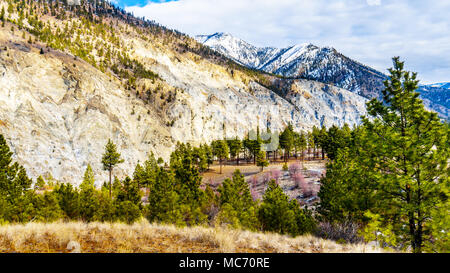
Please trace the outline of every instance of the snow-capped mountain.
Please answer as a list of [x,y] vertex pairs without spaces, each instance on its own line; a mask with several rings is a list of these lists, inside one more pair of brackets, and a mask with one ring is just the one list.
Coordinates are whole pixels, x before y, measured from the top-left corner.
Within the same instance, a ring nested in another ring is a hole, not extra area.
[[243,65],[255,69],[262,70],[266,72],[280,75],[291,78],[303,78],[315,80],[326,83],[330,83],[338,87],[346,89],[368,98],[376,97],[380,97],[380,91],[384,88],[383,81],[387,78],[384,74],[357,62],[341,54],[331,47],[319,47],[312,44],[301,44],[281,49],[272,47],[257,47],[231,35],[226,33],[216,33],[212,35],[202,35],[196,36],[197,41],[202,43]]
[[420,97],[423,101],[425,106],[429,109],[433,110],[438,113],[439,116],[447,120],[450,120],[450,83],[437,83],[435,84],[423,85],[419,87],[418,92],[421,94]]
[[[301,44],[281,49],[272,47],[257,47],[245,41],[226,33],[216,33],[212,35],[203,35],[195,36],[196,40],[244,66],[290,78],[302,78],[314,80],[324,83],[331,84],[358,94],[366,98],[381,97],[381,92],[384,88],[383,81],[388,78],[384,74],[343,55],[331,47],[319,47],[312,44]],[[450,120],[450,82],[444,82],[420,86],[418,90],[421,94],[421,98],[428,109],[436,111],[443,119]]]
[[450,82],[445,82],[441,83],[437,83],[425,85],[421,86],[426,89],[431,88],[437,88],[450,89]]
[[200,35],[195,37],[197,41],[212,48],[237,62],[242,65],[256,69],[260,69],[269,61],[279,55],[282,50],[280,49],[269,47],[263,48],[259,48],[252,45],[227,33],[218,33],[211,35]]

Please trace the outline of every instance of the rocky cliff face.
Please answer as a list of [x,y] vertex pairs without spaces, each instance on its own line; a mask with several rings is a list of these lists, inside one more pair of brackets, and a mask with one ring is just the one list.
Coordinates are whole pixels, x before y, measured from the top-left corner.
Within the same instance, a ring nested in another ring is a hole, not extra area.
[[[144,77],[126,81],[121,76],[125,72],[101,68],[97,61],[95,66],[73,55],[70,50],[54,50],[38,40],[32,33],[25,30],[19,31],[14,23],[8,22],[0,31],[0,133],[5,135],[17,161],[25,166],[30,176],[51,175],[56,179],[75,184],[80,183],[87,163],[91,164],[97,176],[97,183],[104,183],[106,175],[100,163],[105,144],[110,137],[116,144],[126,162],[116,168],[115,174],[121,178],[132,173],[136,162],[145,160],[151,151],[167,160],[177,141],[192,143],[196,145],[225,137],[243,137],[258,126],[264,130],[268,124],[272,131],[281,131],[290,122],[298,130],[307,130],[314,126],[350,123],[357,123],[360,115],[365,114],[364,98],[345,90],[314,81],[302,80],[289,80],[280,85],[281,91],[275,92],[258,83],[258,78],[244,70],[234,69],[213,62],[195,53],[177,48],[174,44],[196,43],[192,40],[179,41],[161,31],[151,39],[141,34],[139,28],[129,26],[121,20],[111,22],[121,29],[107,47],[121,47],[130,59],[138,61],[147,69],[158,74],[157,80]],[[86,31],[84,40],[99,43],[108,41]],[[47,15],[51,26],[63,26],[66,22]],[[102,60],[98,48],[91,51],[94,60]],[[71,21],[72,25],[81,21]]]
[[[43,55],[39,54],[39,50],[19,42],[9,43],[1,38],[0,65],[0,132],[6,136],[17,160],[24,165],[32,177],[51,174],[57,179],[79,183],[87,163],[92,164],[97,174],[102,174],[100,162],[104,147],[109,137],[115,141],[125,161],[116,173],[120,176],[131,171],[138,160],[145,160],[148,151],[158,151],[158,155],[167,156],[173,142],[169,129],[162,125],[159,118],[151,112],[147,115],[147,108],[141,100],[129,97],[119,84],[84,62],[75,60],[72,56],[56,51],[51,50]],[[140,121],[137,115],[141,115]]]

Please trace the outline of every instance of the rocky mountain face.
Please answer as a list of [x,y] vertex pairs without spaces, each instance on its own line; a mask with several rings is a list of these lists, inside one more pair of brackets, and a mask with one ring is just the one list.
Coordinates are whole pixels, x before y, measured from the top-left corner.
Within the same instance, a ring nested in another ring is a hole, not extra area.
[[[135,164],[146,159],[150,152],[167,160],[177,141],[196,145],[225,137],[244,137],[248,132],[257,128],[280,131],[291,122],[297,130],[309,130],[312,126],[354,124],[359,122],[359,116],[365,114],[365,98],[347,90],[315,81],[303,79],[280,79],[237,66],[222,56],[209,52],[207,48],[186,36],[137,19],[116,9],[106,2],[87,1],[83,8],[66,7],[54,1],[47,8],[41,3],[34,6],[34,17],[22,18],[16,8],[7,11],[5,27],[0,27],[0,133],[6,137],[17,161],[25,167],[31,177],[52,175],[57,180],[78,184],[88,163],[92,164],[98,183],[104,182],[106,177],[100,162],[108,138],[116,143],[125,161],[114,172],[120,178],[132,174]],[[8,2],[0,0],[0,8],[8,9]],[[19,6],[20,14],[30,14],[28,10],[20,10],[26,6]],[[95,15],[85,11],[96,11]]]
[[425,85],[421,86],[425,89],[434,88],[440,88],[450,90],[450,82],[445,82],[443,83],[438,83]]
[[[387,76],[369,67],[359,63],[341,54],[331,47],[325,47],[321,48],[311,44],[301,44],[281,49],[270,47],[256,47],[230,34],[222,33],[216,33],[212,35],[202,35],[196,36],[196,40],[204,44],[247,67],[283,76],[289,78],[297,78],[312,79],[317,81],[334,85],[341,88],[349,90],[366,98],[381,98],[381,92],[384,88],[383,80],[387,80]],[[425,106],[430,110],[437,112],[442,119],[450,120],[449,110],[450,82],[440,83],[420,86],[418,90]]]
[[378,97],[384,87],[383,82],[386,78],[385,75],[369,67],[359,63],[337,52],[334,48],[326,47],[321,48],[311,44],[301,44],[281,49],[270,47],[259,48],[248,43],[229,34],[221,33],[217,33],[212,35],[204,35],[196,36],[197,40],[202,43],[223,54],[245,66],[256,69],[290,78],[301,78],[310,79],[326,83],[332,84],[338,87],[349,90],[357,94],[367,98]]
[[427,108],[432,110],[438,113],[441,118],[446,120],[450,120],[450,83],[439,83],[437,84],[433,84],[420,86],[418,90],[420,94],[420,98],[423,100],[424,104]]

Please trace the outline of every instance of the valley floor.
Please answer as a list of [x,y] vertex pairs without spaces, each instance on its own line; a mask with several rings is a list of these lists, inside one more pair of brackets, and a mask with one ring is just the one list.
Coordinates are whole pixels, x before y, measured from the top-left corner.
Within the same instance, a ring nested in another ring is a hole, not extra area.
[[227,178],[231,179],[235,170],[239,169],[249,184],[251,189],[253,189],[258,198],[262,197],[270,179],[276,179],[279,183],[285,193],[292,199],[297,199],[303,205],[313,206],[318,201],[317,194],[320,188],[320,179],[326,168],[326,164],[329,160],[310,159],[302,161],[292,158],[287,162],[288,166],[294,165],[301,166],[303,175],[306,182],[312,190],[310,195],[303,195],[301,189],[297,187],[295,182],[292,178],[288,171],[283,171],[284,161],[280,160],[272,163],[261,172],[261,168],[253,164],[242,161],[237,166],[235,162],[228,162],[228,164],[222,166],[222,173],[220,173],[220,165],[211,165],[209,170],[202,174],[204,184],[210,186],[215,190]]
[[277,234],[265,233],[256,233],[247,231],[226,229],[222,228],[194,227],[179,228],[167,225],[151,224],[143,220],[132,225],[123,224],[70,222],[66,223],[30,223],[23,225],[17,224],[0,226],[0,253],[21,252],[30,253],[66,253],[70,252],[93,253],[226,253],[234,252],[243,253],[318,253],[331,252],[336,253],[349,252],[353,253],[382,252],[383,250],[365,244],[351,245],[339,244],[332,241],[320,239],[313,236],[301,236],[294,238]]

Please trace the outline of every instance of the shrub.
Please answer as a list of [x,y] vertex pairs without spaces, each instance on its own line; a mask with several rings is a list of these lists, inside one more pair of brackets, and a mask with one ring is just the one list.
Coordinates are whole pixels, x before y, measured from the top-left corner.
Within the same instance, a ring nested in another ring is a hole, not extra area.
[[302,170],[302,165],[298,163],[295,163],[291,164],[288,168],[289,173],[291,177],[296,174],[301,172]]
[[271,173],[271,179],[275,180],[278,183],[281,176],[281,174],[280,170],[272,170]]
[[364,241],[363,237],[359,235],[359,230],[360,226],[354,222],[348,220],[341,223],[320,222],[317,227],[315,235],[322,238],[332,240],[339,242],[344,242],[353,244],[360,243]]
[[137,205],[132,202],[127,200],[128,201],[117,202],[115,206],[116,219],[123,222],[130,224],[134,222],[140,218],[141,216],[141,211],[138,205]]

